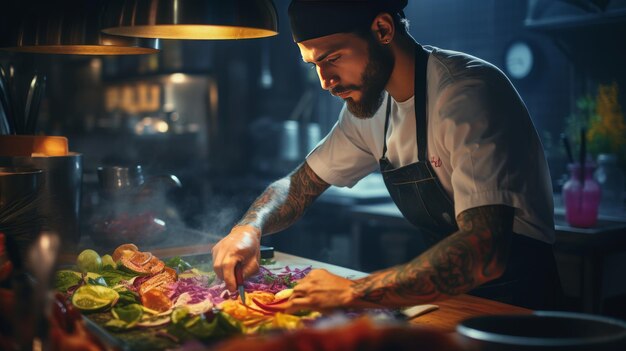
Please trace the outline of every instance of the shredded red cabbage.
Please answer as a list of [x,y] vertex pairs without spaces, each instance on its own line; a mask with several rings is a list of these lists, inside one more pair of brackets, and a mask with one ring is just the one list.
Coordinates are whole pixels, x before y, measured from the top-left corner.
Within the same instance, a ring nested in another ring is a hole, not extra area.
[[259,272],[255,275],[251,277],[243,284],[246,291],[264,291],[274,293],[274,294],[285,289],[292,288],[297,281],[305,277],[311,270],[311,265],[303,269],[296,268],[292,269],[288,266],[284,267],[280,272],[276,273],[265,267],[261,266]]
[[208,277],[204,276],[196,276],[198,277],[182,278],[175,283],[169,285],[168,288],[172,291],[170,298],[172,301],[176,301],[181,294],[188,293],[191,297],[190,304],[198,303],[207,299],[211,301],[213,304],[217,304],[225,300],[220,295],[225,289],[225,285],[223,284],[215,286],[209,286],[208,281]]

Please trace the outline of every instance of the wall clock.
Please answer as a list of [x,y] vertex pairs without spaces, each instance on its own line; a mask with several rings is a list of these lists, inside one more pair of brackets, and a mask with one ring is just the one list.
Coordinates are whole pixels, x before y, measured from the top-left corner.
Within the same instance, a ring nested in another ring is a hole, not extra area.
[[537,59],[534,48],[529,42],[522,40],[517,40],[510,43],[507,47],[505,53],[505,68],[508,76],[513,79],[518,80],[524,80],[530,76],[536,69]]

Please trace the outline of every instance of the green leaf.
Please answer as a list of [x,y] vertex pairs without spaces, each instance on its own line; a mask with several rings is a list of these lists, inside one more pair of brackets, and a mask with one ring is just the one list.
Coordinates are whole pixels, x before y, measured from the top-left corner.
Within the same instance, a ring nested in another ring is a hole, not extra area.
[[119,270],[110,266],[106,266],[99,272],[109,286],[114,286],[118,284],[122,280],[129,280],[138,275],[127,272]]
[[55,289],[64,293],[71,287],[79,284],[82,278],[81,273],[69,270],[60,270],[55,273],[53,285],[54,283],[54,289]]
[[136,294],[129,290],[121,290],[123,291],[118,291],[119,297],[118,302],[117,300],[116,306],[124,306],[132,304],[135,304],[139,302],[138,297]]
[[178,273],[186,271],[192,268],[191,264],[190,264],[179,257],[178,256],[170,259],[165,262],[165,265],[176,270]]

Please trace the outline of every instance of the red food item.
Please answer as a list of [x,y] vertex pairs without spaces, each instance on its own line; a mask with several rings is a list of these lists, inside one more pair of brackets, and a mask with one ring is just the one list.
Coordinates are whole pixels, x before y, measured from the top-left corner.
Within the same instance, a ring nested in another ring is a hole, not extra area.
[[254,298],[252,298],[252,301],[259,307],[266,311],[275,312],[283,312],[288,309],[291,305],[288,298],[281,299],[276,301],[272,302],[266,304],[261,302]]
[[142,305],[150,309],[162,312],[166,311],[172,307],[172,302],[167,296],[167,295],[158,289],[153,289],[144,293],[141,297]]
[[119,264],[125,269],[138,274],[143,275],[157,274],[163,271],[165,266],[164,262],[160,260],[155,256],[150,253],[146,252],[140,252],[138,251],[131,254],[127,254],[121,257]]
[[131,253],[139,251],[138,247],[135,244],[129,243],[125,244],[123,244],[116,248],[113,253],[112,255],[112,259],[116,262],[120,260],[123,256],[133,254]]
[[463,349],[452,336],[433,329],[420,327],[377,327],[368,318],[361,318],[345,326],[326,330],[308,329],[302,329],[292,333],[269,337],[254,337],[230,340],[220,345],[213,350],[220,351],[237,351],[241,350],[254,351],[274,351],[279,350],[302,351],[349,351],[353,350],[364,351],[376,351],[391,350],[402,351],[406,350],[459,351]]
[[152,289],[158,289],[163,291],[164,287],[176,282],[177,278],[176,271],[168,267],[165,267],[163,272],[157,274],[151,277],[140,285],[138,291],[141,296]]

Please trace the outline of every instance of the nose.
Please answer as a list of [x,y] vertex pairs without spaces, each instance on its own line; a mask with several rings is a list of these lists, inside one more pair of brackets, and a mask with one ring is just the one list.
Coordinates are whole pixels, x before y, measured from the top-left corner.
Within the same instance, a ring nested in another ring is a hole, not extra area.
[[317,71],[320,82],[322,89],[327,90],[331,89],[339,83],[339,79],[338,77],[335,73],[328,69],[318,66]]

